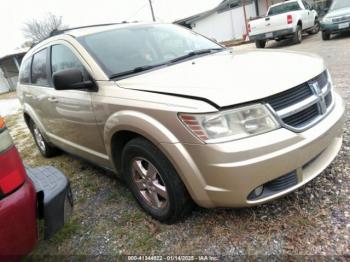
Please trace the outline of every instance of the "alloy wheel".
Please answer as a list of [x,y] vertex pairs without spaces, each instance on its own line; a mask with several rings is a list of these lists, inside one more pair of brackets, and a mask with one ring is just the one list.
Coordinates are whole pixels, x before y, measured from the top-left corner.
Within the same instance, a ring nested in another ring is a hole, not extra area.
[[44,152],[45,152],[46,148],[45,142],[42,136],[42,135],[37,127],[35,125],[34,132],[34,136],[37,143],[40,149]]
[[155,167],[151,162],[143,158],[135,158],[132,162],[132,178],[133,182],[136,186],[140,195],[147,204],[151,207],[155,209],[165,209],[168,205],[169,198],[167,190],[165,184],[161,175]]

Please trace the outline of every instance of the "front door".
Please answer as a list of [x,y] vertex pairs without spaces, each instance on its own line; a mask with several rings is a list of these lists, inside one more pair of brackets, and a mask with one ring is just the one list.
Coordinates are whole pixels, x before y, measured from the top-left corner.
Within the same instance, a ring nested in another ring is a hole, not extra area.
[[[91,102],[91,90],[57,90],[53,89],[49,99],[52,108],[49,123],[50,132],[53,139],[68,151],[72,152],[96,162],[100,162],[98,158],[106,159],[107,158],[103,140],[97,125]],[[81,70],[86,81],[90,77],[78,55],[74,49],[67,44],[58,44],[51,46],[51,74],[64,70],[71,69],[77,69]]]

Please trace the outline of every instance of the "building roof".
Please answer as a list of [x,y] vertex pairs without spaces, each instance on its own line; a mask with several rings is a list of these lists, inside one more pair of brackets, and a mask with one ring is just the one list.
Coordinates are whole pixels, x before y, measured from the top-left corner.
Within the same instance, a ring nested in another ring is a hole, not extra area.
[[0,55],[0,60],[2,60],[8,58],[12,56],[21,55],[25,54],[30,48],[28,47],[24,47],[26,48],[22,48],[16,49],[12,51],[1,54]]
[[[210,10],[206,11],[193,15],[189,17],[174,21],[175,24],[186,25],[188,25],[196,21],[204,18],[208,16],[217,12],[223,12],[227,10],[231,9],[238,6],[242,4],[242,0],[223,0],[219,5],[214,8]],[[246,1],[249,2],[251,2],[251,0]]]

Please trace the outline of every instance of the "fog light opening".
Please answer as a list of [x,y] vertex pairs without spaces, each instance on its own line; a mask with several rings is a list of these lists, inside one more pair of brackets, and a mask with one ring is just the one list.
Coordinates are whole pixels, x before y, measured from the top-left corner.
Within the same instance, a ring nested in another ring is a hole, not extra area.
[[257,187],[254,191],[255,196],[258,197],[262,195],[264,188],[263,186],[258,186],[260,187]]

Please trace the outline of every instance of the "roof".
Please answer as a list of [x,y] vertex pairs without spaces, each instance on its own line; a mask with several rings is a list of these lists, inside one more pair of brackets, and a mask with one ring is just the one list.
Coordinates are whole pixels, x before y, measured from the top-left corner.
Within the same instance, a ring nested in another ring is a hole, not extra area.
[[22,55],[26,53],[27,53],[27,51],[31,48],[27,47],[25,48],[21,48],[5,53],[0,55],[0,60],[1,60],[14,56],[18,55]]
[[67,34],[72,36],[74,37],[78,37],[95,33],[109,30],[119,28],[136,26],[141,25],[152,24],[154,23],[150,23],[128,22],[124,22],[120,23],[102,24],[83,26],[82,27],[70,28],[66,29],[57,31],[53,31],[51,35],[52,36],[63,34]]
[[[210,10],[193,15],[189,17],[174,21],[175,24],[186,25],[190,24],[196,21],[204,18],[208,16],[217,12],[223,12],[225,11],[233,8],[232,6],[236,7],[242,4],[242,0],[223,0],[219,5],[214,8]],[[248,2],[251,2],[251,0],[248,0]]]

